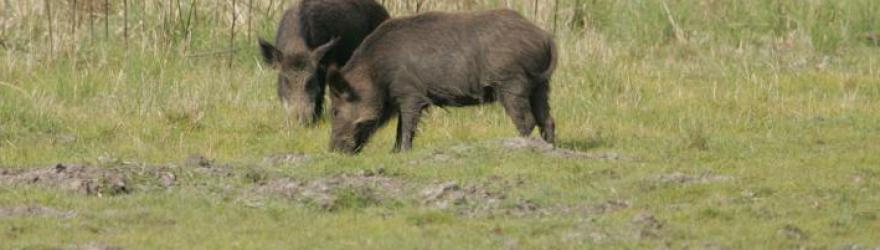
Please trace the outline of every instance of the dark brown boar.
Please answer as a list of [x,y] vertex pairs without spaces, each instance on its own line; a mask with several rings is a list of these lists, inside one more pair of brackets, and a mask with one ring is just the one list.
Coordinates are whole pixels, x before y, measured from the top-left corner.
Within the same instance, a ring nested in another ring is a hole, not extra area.
[[[326,65],[330,63],[345,64],[353,52],[366,36],[389,17],[388,12],[374,0],[304,0],[286,11],[278,27],[275,46],[263,39],[259,39],[260,49],[265,61],[279,70],[277,91],[287,113],[304,125],[314,123],[322,113],[325,87]],[[339,38],[335,44],[327,44],[334,38]]]
[[421,112],[429,106],[467,106],[500,101],[521,136],[529,136],[536,125],[540,127],[542,139],[550,143],[554,142],[554,124],[548,101],[549,83],[557,58],[555,44],[551,35],[531,23],[516,12],[509,10],[488,11],[456,14],[432,12],[411,17],[388,20],[368,36],[346,65],[340,69],[333,65],[329,67],[327,79],[331,92],[332,120],[331,150],[349,153],[358,153],[372,134],[392,117],[398,115],[397,135],[394,151],[410,150]]

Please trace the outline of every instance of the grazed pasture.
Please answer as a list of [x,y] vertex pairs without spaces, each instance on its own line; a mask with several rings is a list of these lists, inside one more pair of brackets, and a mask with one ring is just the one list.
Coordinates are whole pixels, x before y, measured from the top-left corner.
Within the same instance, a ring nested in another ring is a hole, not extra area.
[[212,1],[77,1],[5,1],[0,4],[0,223],[0,248],[378,248],[652,248],[743,249],[764,248],[875,249],[880,247],[880,48],[880,3],[871,0],[757,1],[670,0],[642,1],[566,0],[516,1],[476,0],[422,1],[382,0],[395,17],[431,10],[463,11],[508,6],[554,33],[562,53],[550,99],[557,125],[557,148],[517,137],[513,126],[498,104],[473,108],[433,109],[423,117],[413,152],[390,154],[395,127],[384,127],[358,157],[328,153],[329,123],[306,129],[286,120],[274,92],[275,72],[260,64],[256,38],[271,36],[286,1],[258,0]]

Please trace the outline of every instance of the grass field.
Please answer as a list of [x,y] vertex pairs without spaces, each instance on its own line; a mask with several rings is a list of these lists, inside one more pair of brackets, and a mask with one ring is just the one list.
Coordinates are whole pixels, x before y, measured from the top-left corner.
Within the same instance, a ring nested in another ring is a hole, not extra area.
[[[391,154],[395,123],[381,130],[358,157],[328,153],[329,122],[308,129],[289,124],[274,93],[275,72],[260,64],[255,37],[271,37],[284,3],[266,0],[238,1],[238,9],[253,3],[254,15],[241,14],[232,21],[229,2],[180,1],[176,7],[151,1],[135,2],[125,24],[121,1],[112,1],[105,32],[104,15],[82,6],[72,12],[68,1],[54,1],[51,36],[44,1],[6,1],[0,5],[0,197],[0,249],[93,248],[155,249],[160,248],[235,249],[295,248],[514,249],[550,248],[675,249],[880,249],[880,47],[870,38],[880,31],[880,2],[869,0],[750,1],[681,0],[655,1],[540,1],[537,11],[531,1],[433,1],[420,5],[397,0],[384,1],[395,17],[425,10],[459,10],[511,6],[555,34],[563,55],[553,81],[551,98],[558,129],[557,150],[514,138],[515,128],[498,105],[433,110],[423,118],[413,152]],[[235,54],[228,57],[230,33]],[[81,4],[104,2],[80,0]]]

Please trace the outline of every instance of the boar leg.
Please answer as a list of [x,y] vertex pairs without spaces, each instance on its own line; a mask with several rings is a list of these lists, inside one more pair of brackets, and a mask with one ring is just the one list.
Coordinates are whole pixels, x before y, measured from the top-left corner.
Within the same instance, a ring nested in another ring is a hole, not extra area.
[[532,113],[532,109],[529,98],[513,93],[502,93],[500,100],[508,115],[510,116],[518,131],[520,136],[527,137],[532,133],[536,124],[535,118]]
[[396,140],[393,152],[398,152],[409,151],[412,147],[412,143],[415,136],[417,127],[422,110],[427,106],[417,101],[410,101],[408,102],[404,102],[400,109],[398,122]]
[[549,101],[549,84],[545,81],[537,84],[530,97],[532,113],[534,114],[537,124],[540,129],[542,139],[548,143],[553,144],[555,141],[555,122],[551,115]]

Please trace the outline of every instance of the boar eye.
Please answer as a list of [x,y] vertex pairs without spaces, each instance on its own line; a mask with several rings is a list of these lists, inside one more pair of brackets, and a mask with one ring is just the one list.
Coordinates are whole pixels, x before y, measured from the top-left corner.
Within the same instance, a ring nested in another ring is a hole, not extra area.
[[338,109],[335,109],[335,108],[331,110],[331,117],[338,117],[338,113],[339,113]]

